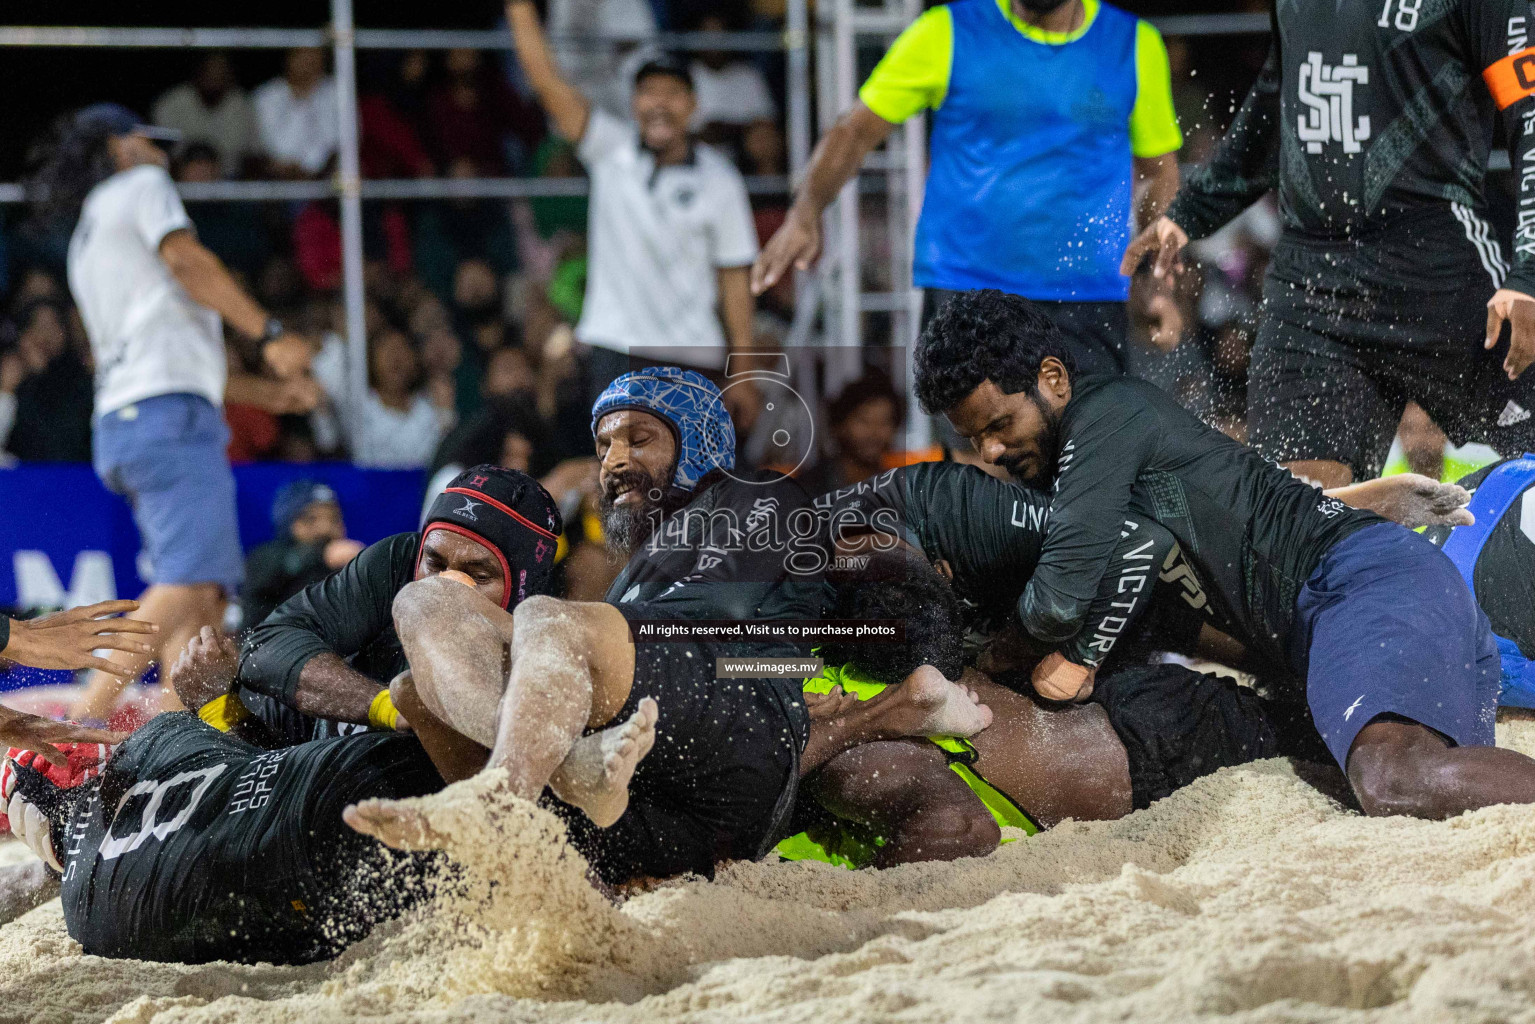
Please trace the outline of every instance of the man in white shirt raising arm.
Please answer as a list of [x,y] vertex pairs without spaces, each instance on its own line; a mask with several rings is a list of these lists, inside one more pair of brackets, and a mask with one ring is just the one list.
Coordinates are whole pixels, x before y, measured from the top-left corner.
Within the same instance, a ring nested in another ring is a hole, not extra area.
[[[726,156],[692,138],[687,128],[697,106],[688,64],[667,55],[649,60],[635,72],[630,125],[597,106],[559,74],[532,0],[512,0],[505,9],[519,60],[556,133],[573,142],[591,178],[588,282],[576,337],[591,348],[589,380],[593,400],[617,377],[641,366],[662,363],[679,364],[719,377],[729,351],[751,347],[753,303],[748,272],[757,255],[757,240],[744,180]],[[739,429],[750,423],[760,396],[747,380],[726,390],[727,403]]]
[[[167,133],[144,124],[132,111],[114,104],[98,104],[79,111],[62,128],[36,180],[39,200],[63,222],[77,219],[68,252],[68,281],[89,337],[96,366],[93,454],[96,471],[106,486],[129,499],[142,540],[141,572],[150,580],[136,616],[159,625],[157,659],[166,666],[202,627],[221,623],[226,598],[236,593],[243,573],[233,478],[225,452],[229,434],[221,413],[228,371],[220,320],[243,336],[262,342],[264,359],[281,377],[298,378],[308,369],[309,344],[289,333],[241,288],[216,256],[199,243],[166,168],[169,158],[156,142]],[[71,710],[76,717],[99,720],[109,716],[124,680],[142,673],[153,655],[118,649],[109,658],[127,670],[122,675],[93,670],[85,697]]]

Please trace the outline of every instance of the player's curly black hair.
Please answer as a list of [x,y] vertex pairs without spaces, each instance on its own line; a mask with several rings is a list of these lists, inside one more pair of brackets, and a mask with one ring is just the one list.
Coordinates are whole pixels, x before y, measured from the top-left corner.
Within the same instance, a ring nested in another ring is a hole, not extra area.
[[821,655],[828,664],[852,664],[855,669],[885,683],[898,683],[923,664],[932,665],[950,679],[958,679],[963,670],[962,651],[963,627],[959,602],[948,582],[921,556],[879,555],[867,571],[838,589],[834,617],[847,620],[897,620],[905,626],[903,641],[839,641],[822,646]]
[[959,293],[944,304],[919,337],[914,355],[916,392],[923,409],[930,414],[946,413],[988,379],[1006,394],[1037,390],[1038,369],[1046,357],[1060,359],[1071,375],[1077,371],[1071,353],[1053,322],[1027,299],[992,289]]
[[117,171],[109,149],[110,136],[104,132],[85,130],[76,124],[76,111],[57,118],[45,136],[31,148],[27,156],[29,172],[26,183],[27,197],[37,217],[49,226],[72,228],[87,194],[99,183]]

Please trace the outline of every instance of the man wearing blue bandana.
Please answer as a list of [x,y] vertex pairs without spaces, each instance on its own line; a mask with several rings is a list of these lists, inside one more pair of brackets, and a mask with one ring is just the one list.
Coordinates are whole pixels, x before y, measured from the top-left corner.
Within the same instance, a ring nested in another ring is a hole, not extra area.
[[700,373],[675,367],[656,367],[621,375],[601,394],[593,408],[592,429],[601,466],[599,508],[610,549],[629,560],[606,594],[606,600],[636,618],[731,619],[815,619],[822,615],[828,595],[822,578],[827,556],[814,512],[801,486],[784,475],[735,470],[735,430],[718,388]]

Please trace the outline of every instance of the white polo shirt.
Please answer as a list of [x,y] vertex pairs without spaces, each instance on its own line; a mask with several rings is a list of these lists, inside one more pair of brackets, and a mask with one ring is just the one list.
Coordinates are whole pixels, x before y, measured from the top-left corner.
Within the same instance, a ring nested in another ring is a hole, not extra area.
[[583,311],[575,333],[582,342],[620,352],[667,349],[677,354],[663,357],[723,369],[726,340],[717,309],[717,269],[751,265],[759,249],[743,178],[727,157],[705,145],[695,145],[690,162],[657,168],[653,155],[641,146],[635,127],[595,107],[577,152],[590,174],[588,274]]
[[173,231],[193,228],[167,171],[156,165],[142,165],[115,174],[96,186],[87,196],[68,248],[67,277],[90,341],[96,367],[95,414],[99,416],[141,400],[162,394],[187,393],[201,395],[221,407],[228,372],[219,314],[191,300],[159,255],[160,242]]
[[322,79],[302,98],[295,96],[287,80],[280,76],[258,87],[253,97],[261,143],[269,156],[281,161],[297,164],[308,174],[317,174],[323,169],[339,146],[339,110],[335,81],[328,77]]

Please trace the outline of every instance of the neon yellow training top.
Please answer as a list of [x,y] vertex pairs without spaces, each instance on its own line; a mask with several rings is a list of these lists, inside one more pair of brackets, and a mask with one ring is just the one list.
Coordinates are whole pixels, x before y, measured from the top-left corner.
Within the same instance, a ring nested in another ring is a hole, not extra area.
[[[859,99],[883,120],[898,124],[922,110],[942,107],[949,88],[954,44],[953,17],[948,3],[924,12],[900,35],[860,89]],[[1168,54],[1159,31],[1145,20],[1137,20],[1135,50],[1137,91],[1129,122],[1132,155],[1149,159],[1179,150],[1183,138],[1174,112]],[[1048,32],[1023,22],[1012,13],[1008,0],[995,0],[996,6],[1021,35],[1045,45],[1060,45],[1077,40],[1089,30],[1099,14],[1102,0],[1083,0],[1085,15],[1083,24],[1069,33]]]

